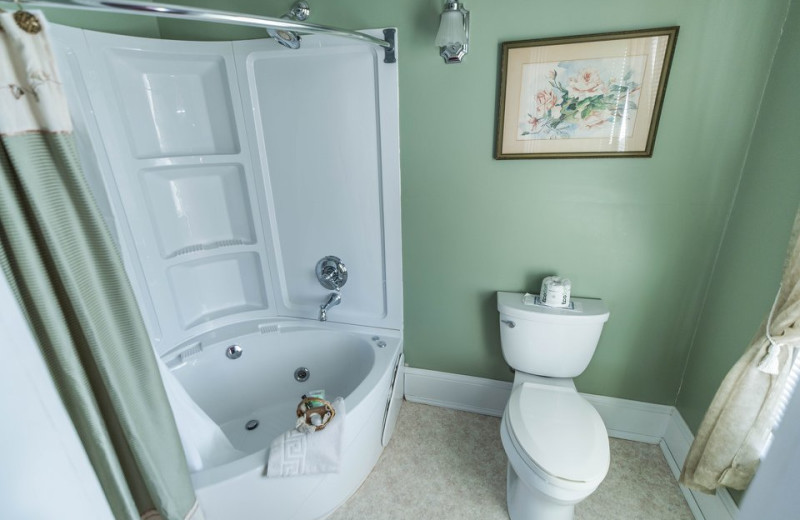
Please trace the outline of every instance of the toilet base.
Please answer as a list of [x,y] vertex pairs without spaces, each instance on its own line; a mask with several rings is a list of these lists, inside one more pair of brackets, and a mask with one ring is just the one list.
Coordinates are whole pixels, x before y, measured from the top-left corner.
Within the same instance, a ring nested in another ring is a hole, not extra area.
[[546,496],[537,489],[528,486],[525,482],[521,480],[509,462],[507,472],[507,504],[510,520],[573,520],[575,503],[566,504],[557,502],[551,497]]

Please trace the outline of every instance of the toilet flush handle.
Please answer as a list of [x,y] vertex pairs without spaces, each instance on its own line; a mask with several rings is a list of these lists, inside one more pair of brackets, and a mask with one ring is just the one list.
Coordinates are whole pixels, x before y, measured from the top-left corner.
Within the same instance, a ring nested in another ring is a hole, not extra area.
[[502,323],[506,324],[509,328],[513,328],[516,326],[514,321],[508,320],[501,320]]

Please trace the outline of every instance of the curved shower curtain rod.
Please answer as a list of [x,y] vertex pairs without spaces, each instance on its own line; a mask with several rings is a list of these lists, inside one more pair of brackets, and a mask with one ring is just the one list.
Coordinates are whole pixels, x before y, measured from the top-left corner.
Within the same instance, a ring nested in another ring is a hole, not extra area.
[[133,14],[193,20],[207,22],[224,23],[299,32],[328,34],[362,41],[382,47],[385,51],[384,63],[396,63],[395,42],[395,29],[384,29],[385,40],[354,31],[298,21],[209,9],[201,9],[176,5],[147,3],[134,0],[117,0],[111,1],[95,0],[24,0],[20,4],[28,6],[106,11],[123,11]]

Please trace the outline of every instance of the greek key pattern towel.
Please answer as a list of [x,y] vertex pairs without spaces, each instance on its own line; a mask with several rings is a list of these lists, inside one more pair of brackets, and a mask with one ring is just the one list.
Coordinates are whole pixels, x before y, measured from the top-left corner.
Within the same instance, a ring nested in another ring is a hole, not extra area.
[[335,400],[332,405],[336,413],[324,430],[308,433],[302,433],[293,428],[279,436],[271,443],[267,469],[267,477],[286,477],[326,473],[335,473],[339,471],[340,464],[345,410],[344,400],[340,397]]

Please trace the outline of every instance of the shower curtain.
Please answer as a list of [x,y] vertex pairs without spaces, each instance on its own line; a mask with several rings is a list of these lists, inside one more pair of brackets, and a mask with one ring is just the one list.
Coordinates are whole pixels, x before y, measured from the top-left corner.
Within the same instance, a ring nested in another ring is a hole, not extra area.
[[775,426],[775,413],[788,380],[794,357],[794,351],[800,344],[800,217],[798,209],[792,232],[779,291],[772,310],[742,357],[727,374],[707,411],[685,462],[680,480],[684,485],[712,494],[720,485],[743,491],[752,480]]
[[58,390],[74,424],[116,519],[201,519],[178,434],[144,325],[120,260],[84,180],[76,154],[68,111],[47,39],[47,27],[40,12],[34,15],[43,29],[37,32],[29,13],[0,13],[0,263],[25,313]]

